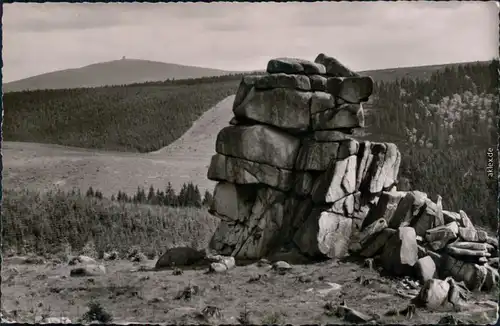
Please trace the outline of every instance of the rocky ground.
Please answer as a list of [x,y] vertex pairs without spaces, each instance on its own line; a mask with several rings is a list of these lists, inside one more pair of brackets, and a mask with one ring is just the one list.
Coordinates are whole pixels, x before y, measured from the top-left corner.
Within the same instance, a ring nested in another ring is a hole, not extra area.
[[2,320],[31,323],[44,321],[79,322],[88,310],[88,304],[94,300],[111,315],[114,323],[177,323],[216,324],[227,323],[280,324],[341,323],[354,322],[364,319],[372,323],[391,324],[433,324],[450,315],[466,323],[491,324],[497,320],[497,292],[471,294],[466,304],[458,313],[447,303],[437,310],[417,307],[413,313],[407,309],[411,299],[417,295],[421,287],[419,283],[406,278],[395,279],[382,276],[376,267],[372,270],[360,263],[346,260],[337,262],[330,261],[305,265],[292,265],[278,270],[267,264],[255,263],[239,266],[222,273],[207,273],[207,267],[187,270],[154,270],[155,260],[132,262],[125,260],[97,261],[105,267],[105,272],[99,272],[92,276],[71,276],[71,270],[87,264],[83,261],[75,265],[55,261],[31,260],[21,257],[6,257],[2,265]]

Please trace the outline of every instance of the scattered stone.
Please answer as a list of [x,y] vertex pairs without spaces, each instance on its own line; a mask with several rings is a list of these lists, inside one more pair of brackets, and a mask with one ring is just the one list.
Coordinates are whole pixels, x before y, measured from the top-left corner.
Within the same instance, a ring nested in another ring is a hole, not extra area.
[[47,318],[43,318],[40,322],[42,324],[72,324],[72,322],[69,318],[65,317],[45,317]]
[[457,238],[457,233],[458,235],[459,229],[457,222],[453,222],[443,226],[435,227],[437,228],[430,229],[425,232],[425,239],[429,242],[432,249],[437,251],[443,248],[451,241]]
[[187,286],[176,295],[175,298],[177,300],[183,299],[187,301],[188,300],[190,300],[193,296],[201,293],[201,290],[199,286],[192,284],[190,284]]
[[471,227],[467,228],[463,227],[459,227],[459,231],[458,233],[461,238],[462,239],[466,241],[474,242],[478,241],[478,233],[476,229]]
[[468,299],[469,295],[469,291],[463,281],[457,283],[452,277],[448,277],[444,280],[450,284],[450,289],[448,293],[448,301],[453,305],[456,310],[460,310],[465,303]]
[[442,325],[442,324],[449,325],[463,325],[466,323],[457,318],[452,315],[447,315],[440,318],[437,324]]
[[488,260],[489,265],[493,267],[498,269],[499,267],[499,257],[493,257]]
[[215,306],[208,305],[201,311],[202,315],[206,318],[222,318],[222,310],[219,308]]
[[420,281],[425,282],[438,276],[436,266],[433,259],[429,256],[426,256],[417,260],[416,267],[417,273],[419,277]]
[[232,269],[236,266],[234,257],[230,256],[214,255],[208,255],[207,257],[207,261],[208,260],[215,263],[220,263],[227,267],[226,268],[227,270]]
[[89,264],[84,266],[71,269],[70,274],[70,276],[76,277],[83,276],[81,277],[92,276],[98,276],[103,275],[107,272],[106,271],[105,267],[102,265],[93,265]]
[[488,251],[494,248],[486,243],[466,242],[456,242],[451,244],[446,247],[448,253],[454,256],[468,256],[489,257],[492,255]]
[[364,266],[366,267],[371,271],[373,271],[374,262],[373,258],[368,258],[364,260]]
[[302,228],[298,230],[294,237],[294,242],[302,252],[312,257],[342,258],[347,255],[349,241],[352,230],[352,221],[351,219],[335,213],[322,211],[315,208]]
[[381,218],[368,226],[363,230],[360,233],[360,243],[362,247],[366,247],[367,243],[369,243],[369,239],[373,241],[376,236],[383,230],[387,228],[387,223],[385,219]]
[[463,281],[466,287],[471,291],[480,290],[486,280],[487,275],[488,271],[485,266],[481,266],[477,264],[466,262],[455,258],[449,255],[443,256],[442,266],[440,269],[440,273],[442,277],[451,277],[458,282]]
[[337,310],[336,313],[337,317],[342,318],[344,321],[352,323],[367,323],[372,321],[376,321],[374,317],[361,312],[346,306],[345,303],[341,304],[341,305],[337,306]]
[[461,223],[461,218],[459,213],[443,210],[443,215],[444,223],[449,223],[454,222]]
[[68,265],[84,264],[90,264],[94,265],[97,264],[96,260],[90,257],[82,255],[74,257],[69,261]]
[[119,255],[118,251],[115,250],[108,253],[104,253],[103,255],[103,259],[107,261],[115,260],[118,259]]
[[219,273],[226,272],[228,269],[226,265],[222,263],[211,263],[209,267],[209,272],[214,273]]
[[381,257],[382,265],[386,271],[390,271],[397,275],[407,275],[418,260],[418,250],[415,231],[412,227],[400,227],[397,232],[397,233],[392,236],[384,247]]
[[176,247],[168,250],[159,258],[155,265],[155,269],[169,268],[185,266],[190,266],[195,264],[201,261],[205,257],[205,253],[194,249],[189,247]]
[[365,247],[359,254],[363,257],[372,257],[378,253],[386,244],[389,239],[397,233],[396,229],[387,228],[383,230],[371,241],[367,242],[367,243]]
[[292,269],[292,266],[286,262],[284,261],[277,261],[272,265],[274,270],[279,271],[277,272],[282,272],[287,271]]
[[483,265],[486,269],[487,274],[484,282],[482,286],[481,290],[485,291],[489,291],[492,289],[497,287],[499,282],[500,277],[499,273],[498,268],[499,267],[495,268],[487,264]]
[[412,301],[414,304],[432,309],[436,309],[444,305],[448,302],[448,293],[450,289],[450,285],[447,281],[443,280],[435,279],[430,279],[425,282],[422,287],[419,293]]
[[461,218],[461,225],[466,228],[474,228],[474,226],[473,224],[467,215],[462,209],[461,211],[460,209],[459,214]]

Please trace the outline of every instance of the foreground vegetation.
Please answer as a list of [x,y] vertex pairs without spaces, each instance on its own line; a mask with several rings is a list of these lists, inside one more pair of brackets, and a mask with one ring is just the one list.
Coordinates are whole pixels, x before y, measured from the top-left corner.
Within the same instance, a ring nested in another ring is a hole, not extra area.
[[91,244],[97,253],[114,250],[125,253],[134,247],[149,255],[159,254],[169,247],[186,245],[201,249],[206,246],[217,225],[218,220],[212,216],[203,208],[177,207],[154,205],[121,203],[104,198],[100,199],[75,193],[66,193],[59,191],[42,194],[26,191],[4,190],[2,208],[2,251],[12,250],[18,253],[56,254],[69,251],[78,253]]

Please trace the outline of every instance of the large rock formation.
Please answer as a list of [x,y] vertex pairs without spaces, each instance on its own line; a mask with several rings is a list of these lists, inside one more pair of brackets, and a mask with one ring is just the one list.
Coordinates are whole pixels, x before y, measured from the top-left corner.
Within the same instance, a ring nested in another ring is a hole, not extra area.
[[417,191],[404,192],[396,190],[401,155],[395,144],[355,140],[352,135],[353,129],[364,127],[363,102],[367,101],[373,91],[373,81],[350,70],[333,58],[320,53],[314,62],[298,59],[280,58],[269,61],[266,75],[243,77],[235,98],[230,125],[220,131],[215,145],[216,153],[212,158],[207,178],[218,182],[210,212],[222,219],[210,243],[212,249],[223,255],[233,256],[237,259],[257,259],[271,255],[283,249],[294,249],[311,258],[341,258],[351,253],[367,257],[380,256],[384,268],[396,274],[416,273],[425,279],[437,275],[444,277],[451,276],[473,288],[491,287],[498,279],[498,272],[487,265],[488,259],[496,254],[498,243],[492,240],[483,232],[477,230],[464,212],[456,213],[443,210],[440,195],[435,203],[424,193]]

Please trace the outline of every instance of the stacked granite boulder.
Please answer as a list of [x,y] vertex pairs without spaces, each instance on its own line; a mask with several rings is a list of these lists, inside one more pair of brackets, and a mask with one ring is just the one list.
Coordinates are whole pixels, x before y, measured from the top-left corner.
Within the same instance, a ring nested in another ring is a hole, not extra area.
[[222,220],[210,241],[210,248],[223,255],[229,255],[241,260],[262,258],[284,249],[297,251],[311,258],[342,258],[350,253],[366,257],[379,257],[383,267],[395,274],[404,275],[415,273],[442,277],[451,276],[468,282],[481,273],[486,274],[480,286],[497,283],[498,272],[486,264],[488,257],[496,255],[497,243],[475,228],[465,214],[443,211],[440,197],[435,204],[422,191],[402,192],[396,190],[396,186],[401,156],[395,144],[360,141],[353,137],[353,129],[365,127],[362,103],[368,100],[373,90],[373,80],[350,70],[332,57],[320,53],[314,62],[292,58],[273,59],[268,64],[266,75],[244,76],[235,97],[230,125],[220,130],[216,142],[216,153],[212,158],[207,177],[217,182],[210,212]]
[[477,229],[463,210],[458,213],[443,210],[442,199],[438,194],[436,202],[431,201],[425,193],[418,191],[403,192],[399,191],[382,192],[376,206],[370,210],[363,222],[361,230],[359,244],[356,251],[359,255],[367,258],[377,256],[380,260],[382,267],[393,274],[400,275],[414,275],[425,281],[435,278],[444,279],[451,276],[455,281],[463,282],[469,290],[489,290],[498,284],[499,275],[498,270],[498,239],[490,236],[484,231]]

